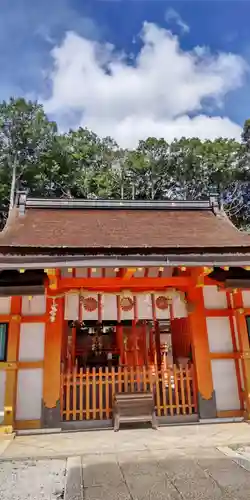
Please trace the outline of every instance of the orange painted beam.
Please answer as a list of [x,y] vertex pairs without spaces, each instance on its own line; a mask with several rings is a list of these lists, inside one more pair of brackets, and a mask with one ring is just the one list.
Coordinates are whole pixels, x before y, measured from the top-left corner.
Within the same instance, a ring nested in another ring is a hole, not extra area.
[[[190,269],[190,274],[192,281],[192,286],[198,286],[203,287],[205,284],[205,279],[206,281],[208,280],[207,275],[204,270],[204,268],[202,265],[201,267],[197,267],[193,268]],[[210,283],[208,282],[208,284],[212,284]]]
[[[232,302],[231,297],[229,292],[226,292],[227,302],[228,307],[231,312],[233,313],[229,317],[231,333],[232,343],[234,352],[238,354],[239,355],[238,351],[237,338],[237,334],[235,326],[234,318],[234,311],[232,307]],[[235,368],[237,380],[238,391],[240,402],[241,408],[243,408],[243,402],[242,385],[241,376],[240,365],[241,361],[237,357],[235,360]]]
[[20,319],[22,299],[16,296],[11,298],[11,318],[9,322],[8,340],[7,355],[7,363],[13,363],[13,369],[9,369],[6,373],[5,400],[5,404],[4,425],[13,426],[15,417],[16,392],[17,386],[17,378],[16,361],[18,361],[19,349],[20,327]]
[[23,421],[18,420],[20,421],[15,421],[15,429],[18,430],[23,430],[40,429],[41,427],[41,421],[39,420],[21,420]]
[[76,353],[76,326],[73,326],[72,329],[72,345],[71,349],[72,349],[71,353],[72,363],[73,367],[75,367]]
[[10,314],[4,314],[0,315],[0,322],[3,323],[9,323],[12,317],[12,315]]
[[20,369],[32,369],[43,368],[44,366],[44,362],[42,361],[32,361],[28,362],[24,361],[23,362],[19,361],[17,364],[17,368]]
[[227,309],[205,309],[205,313],[206,317],[233,317],[234,313],[235,312],[231,309],[225,308]]
[[[191,282],[190,277],[180,277],[158,278],[141,278],[133,278],[129,279],[117,278],[60,278],[59,287],[62,290],[78,288],[93,289],[102,291],[109,290],[121,290],[126,288],[135,290],[148,290],[157,289],[161,290],[167,287],[186,288],[190,286]],[[52,295],[51,291],[49,295]]]
[[48,314],[36,315],[27,315],[23,316],[20,314],[2,314],[4,315],[0,315],[0,322],[3,323],[10,323],[13,318],[16,322],[19,319],[20,322],[25,323],[44,322],[46,322],[49,318]]
[[21,322],[24,323],[28,323],[41,322],[43,323],[48,321],[49,320],[49,316],[47,312],[46,314],[39,315],[27,316],[22,316],[21,318]]
[[212,279],[208,276],[204,276],[204,285],[208,285],[217,286],[221,288],[224,288],[224,284],[223,283],[216,280]]
[[217,352],[213,353],[210,353],[210,358],[213,359],[239,359],[241,356],[242,355],[238,352]]
[[220,418],[224,418],[243,417],[244,413],[243,410],[224,410],[226,411],[221,411],[217,412],[217,417]]
[[[53,416],[53,409],[56,413],[56,408],[59,404],[60,398],[60,379],[61,357],[61,351],[64,320],[64,297],[56,299],[57,309],[56,317],[54,322],[47,321],[45,333],[45,343],[44,366],[44,377],[43,396],[44,414],[48,414],[50,409]],[[47,313],[48,315],[52,304],[52,299],[47,298]],[[45,422],[46,426],[47,422]]]
[[137,268],[126,268],[123,277],[124,281],[125,280],[131,279],[136,271]]

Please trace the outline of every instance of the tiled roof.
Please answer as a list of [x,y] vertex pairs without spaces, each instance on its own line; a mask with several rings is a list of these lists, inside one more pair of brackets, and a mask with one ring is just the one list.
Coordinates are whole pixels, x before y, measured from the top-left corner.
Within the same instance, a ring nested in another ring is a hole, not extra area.
[[20,215],[18,208],[14,209],[4,230],[0,235],[0,247],[11,247],[66,248],[99,249],[103,248],[140,249],[144,248],[165,249],[217,248],[221,250],[225,247],[230,248],[250,247],[250,236],[237,230],[223,214],[215,215],[211,208],[203,209],[180,208],[156,209],[108,208],[26,208],[24,215]]

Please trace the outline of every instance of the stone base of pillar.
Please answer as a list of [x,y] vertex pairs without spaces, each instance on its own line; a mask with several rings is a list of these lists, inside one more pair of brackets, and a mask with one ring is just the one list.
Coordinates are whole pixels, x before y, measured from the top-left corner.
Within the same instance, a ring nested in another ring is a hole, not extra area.
[[214,390],[210,399],[205,399],[198,391],[198,405],[199,417],[202,419],[209,419],[216,418],[217,414],[216,405],[215,392]]
[[44,405],[44,402],[42,405],[42,417],[41,421],[42,427],[47,428],[59,428],[61,425],[60,401],[58,400],[55,407],[49,408]]

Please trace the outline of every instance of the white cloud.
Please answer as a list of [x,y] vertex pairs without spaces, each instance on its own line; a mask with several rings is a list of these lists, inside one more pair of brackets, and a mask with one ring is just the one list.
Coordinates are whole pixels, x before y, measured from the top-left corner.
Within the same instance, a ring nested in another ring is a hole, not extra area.
[[190,30],[189,26],[185,23],[177,11],[176,11],[172,8],[168,8],[165,14],[165,19],[167,23],[171,23],[171,22],[175,24],[180,28],[183,33],[188,33]]
[[47,111],[55,115],[64,117],[73,113],[80,117],[75,125],[87,126],[102,136],[111,135],[123,146],[134,147],[138,141],[152,135],[170,140],[185,135],[212,139],[219,136],[240,137],[240,127],[225,117],[209,117],[205,115],[208,103],[210,110],[222,105],[226,93],[242,85],[247,67],[245,61],[239,56],[229,53],[211,54],[208,48],[198,47],[191,51],[183,51],[180,47],[178,38],[170,32],[150,23],[145,23],[141,35],[143,46],[132,64],[124,55],[116,52],[114,46],[101,44],[81,37],[72,32],[67,33],[62,44],[53,49],[54,68],[50,75],[52,86],[52,97],[44,103]]

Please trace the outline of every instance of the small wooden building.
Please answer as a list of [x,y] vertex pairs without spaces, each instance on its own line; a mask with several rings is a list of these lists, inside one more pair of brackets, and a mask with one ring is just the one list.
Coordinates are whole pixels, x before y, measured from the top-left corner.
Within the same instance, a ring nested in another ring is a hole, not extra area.
[[191,421],[221,417],[250,417],[250,236],[239,231],[232,225],[215,200],[193,202],[31,199],[21,193],[0,236],[0,425],[3,431],[44,427],[69,428],[73,426],[104,426],[112,423],[112,400],[116,392],[153,391],[158,422]]

